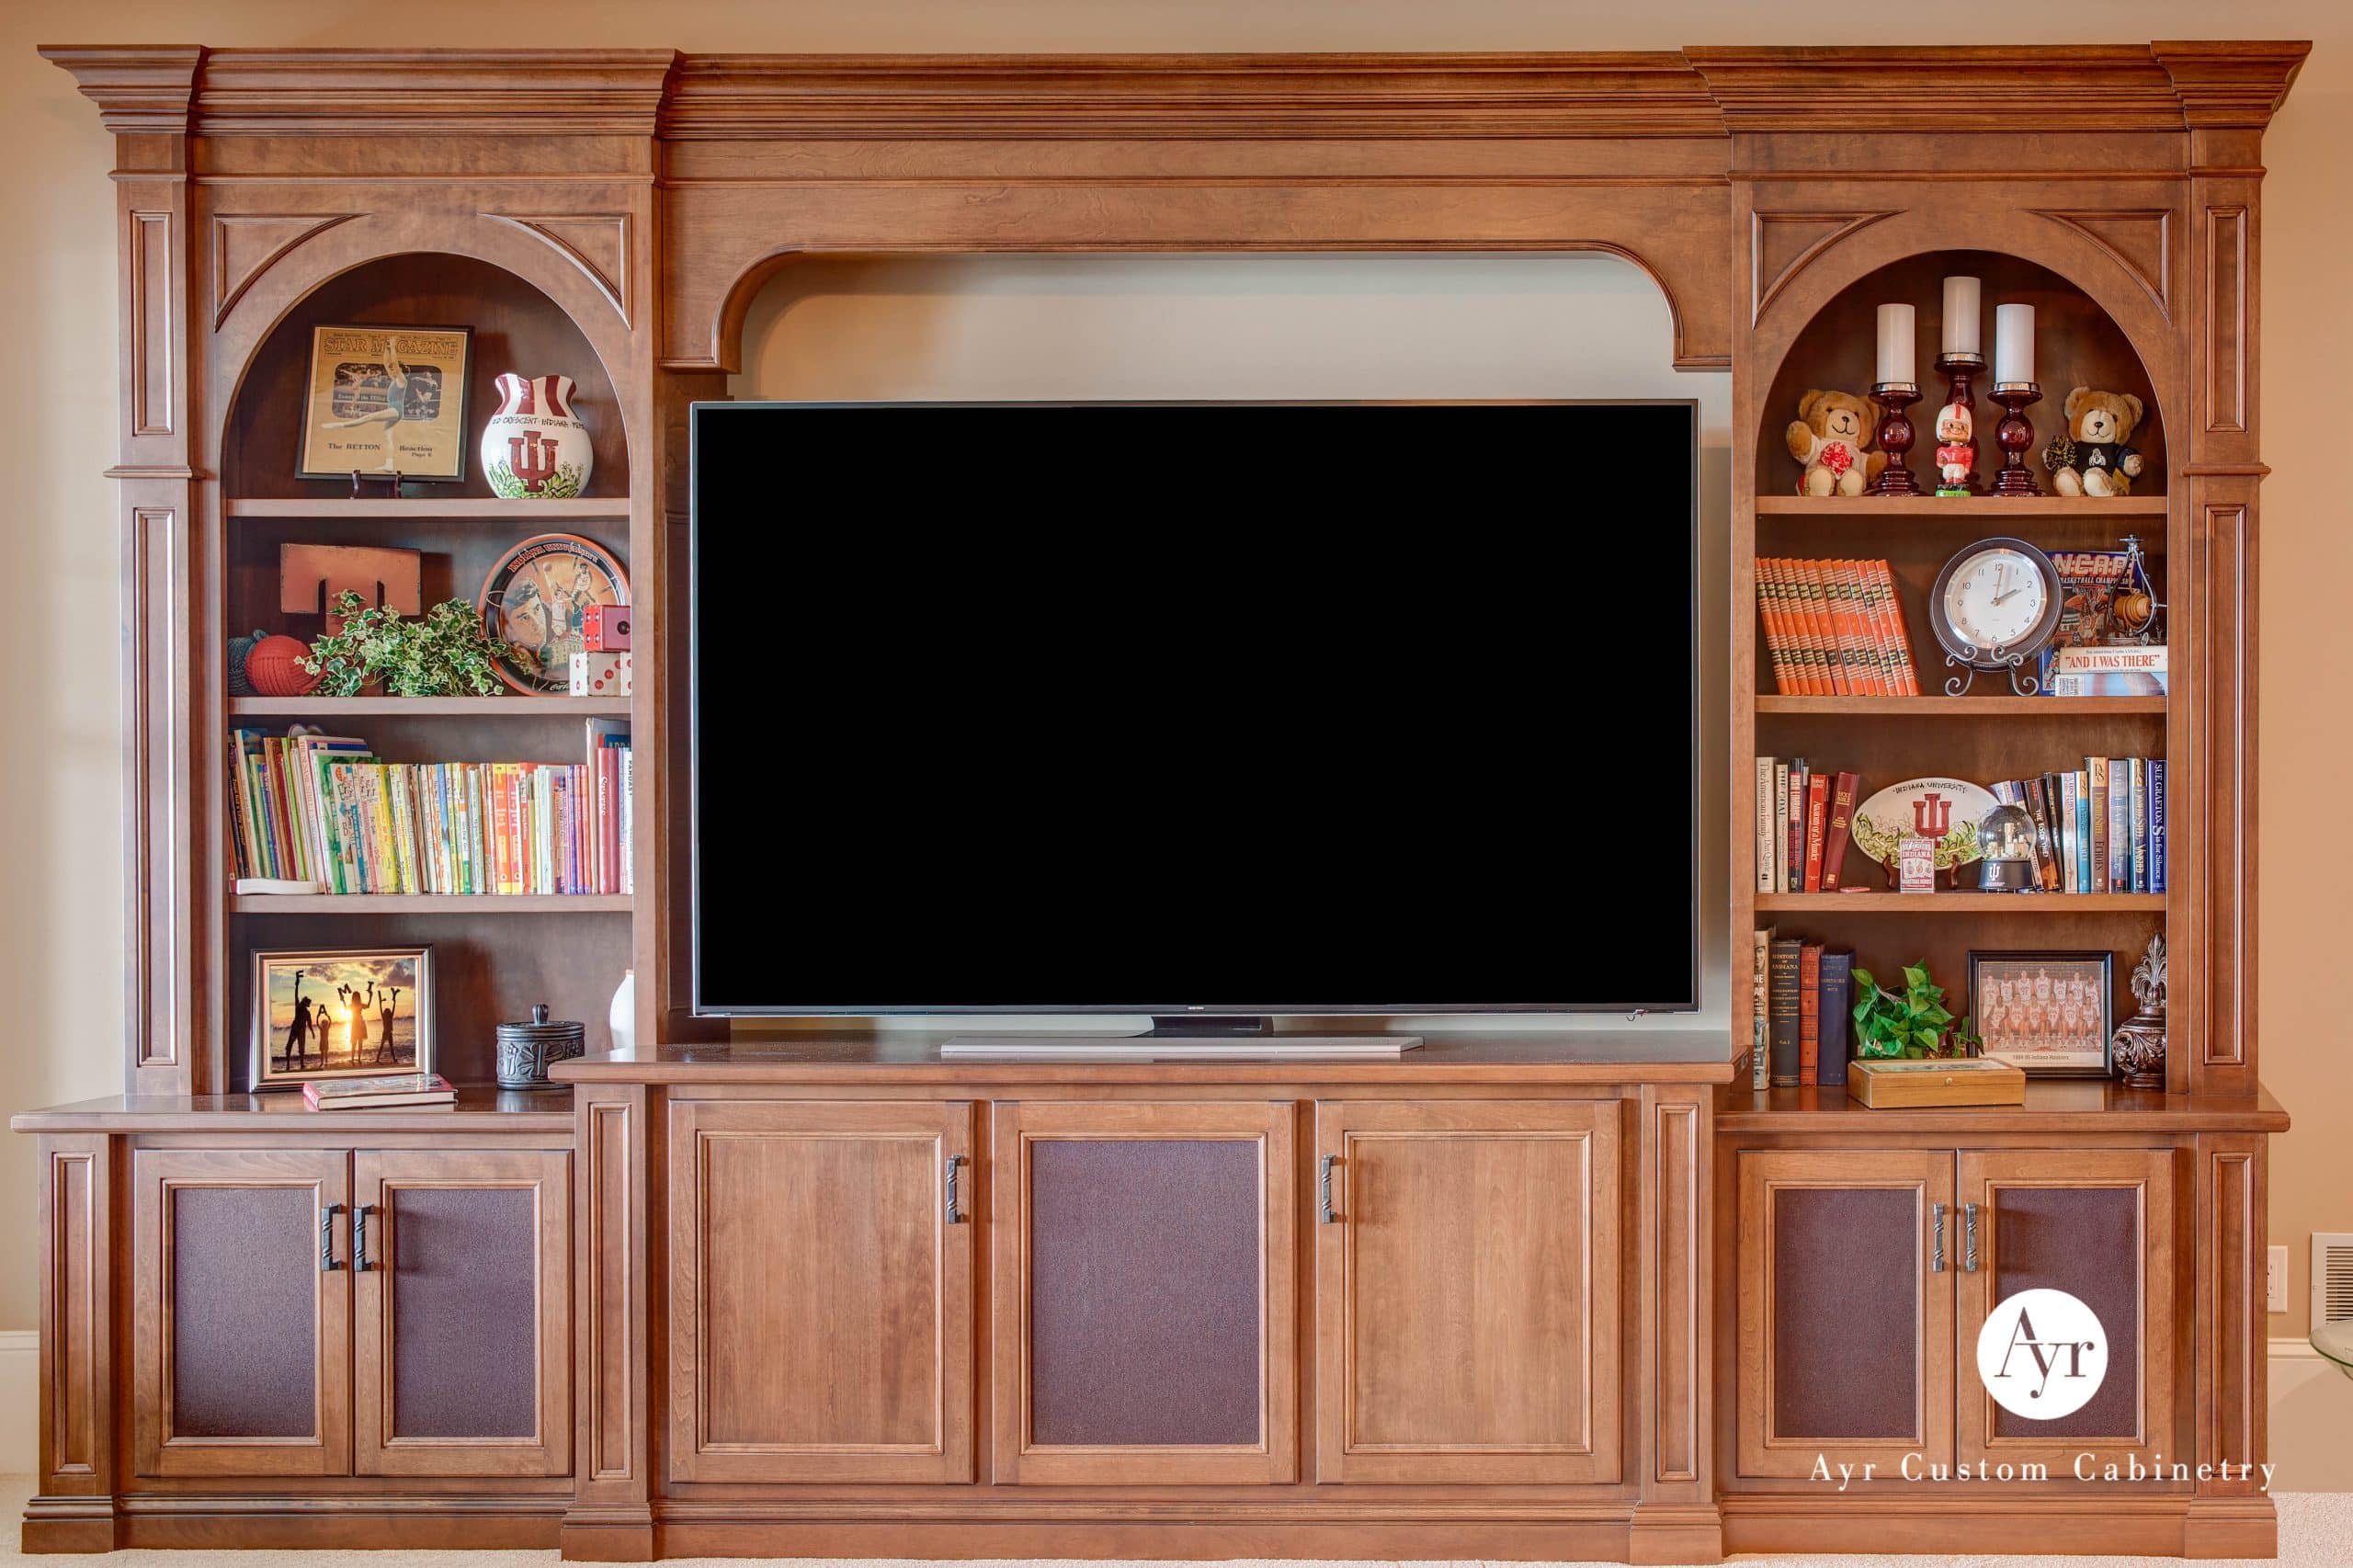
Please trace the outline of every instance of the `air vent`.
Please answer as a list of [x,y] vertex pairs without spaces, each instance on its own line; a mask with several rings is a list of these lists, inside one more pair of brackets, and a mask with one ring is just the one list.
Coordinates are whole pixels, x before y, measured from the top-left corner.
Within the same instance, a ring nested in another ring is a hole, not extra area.
[[2312,1239],[2312,1319],[2313,1325],[2353,1324],[2353,1233],[2313,1233]]

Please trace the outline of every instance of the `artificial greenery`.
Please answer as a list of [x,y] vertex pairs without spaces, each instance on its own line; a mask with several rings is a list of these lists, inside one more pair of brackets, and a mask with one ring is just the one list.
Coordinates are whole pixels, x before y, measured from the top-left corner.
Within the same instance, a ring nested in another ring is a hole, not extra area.
[[421,619],[408,619],[390,608],[366,608],[358,593],[347,590],[337,597],[336,613],[345,618],[341,631],[314,640],[303,669],[323,677],[318,691],[326,696],[354,696],[373,683],[394,697],[498,696],[506,689],[494,662],[514,655],[510,644],[488,635],[481,615],[465,601],[453,599],[431,608]]
[[1914,1059],[1972,1051],[1980,1042],[1969,1017],[1957,1023],[1943,1005],[1945,990],[1933,983],[1926,965],[1912,965],[1904,970],[1904,991],[1899,993],[1879,984],[1870,971],[1858,968],[1852,973],[1859,998],[1853,1008],[1858,1055],[1869,1059]]

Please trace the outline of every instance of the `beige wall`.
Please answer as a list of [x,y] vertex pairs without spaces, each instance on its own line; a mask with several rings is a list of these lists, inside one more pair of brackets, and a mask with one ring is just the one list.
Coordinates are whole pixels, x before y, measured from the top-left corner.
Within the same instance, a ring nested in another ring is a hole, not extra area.
[[[93,108],[31,50],[41,41],[399,45],[563,42],[790,51],[1517,49],[1664,48],[1684,43],[1858,41],[1853,11],[1806,13],[1732,0],[1571,4],[1557,0],[575,0],[565,6],[412,0],[393,7],[321,6],[313,0],[11,0],[0,8],[0,176],[10,220],[0,231],[0,335],[10,367],[0,393],[0,1104],[15,1108],[119,1087],[119,877],[114,505],[103,471],[114,451],[116,343],[109,148]],[[2353,854],[2338,802],[2353,760],[2346,717],[2353,663],[2343,603],[2353,566],[2336,389],[2353,358],[2353,309],[2342,291],[2353,249],[2353,8],[2333,0],[2214,6],[2208,0],[2082,0],[2003,17],[1968,6],[1942,28],[1904,6],[1904,41],[2065,41],[2224,34],[2314,38],[2316,55],[2267,143],[2265,449],[2277,472],[2265,487],[2262,993],[2267,1082],[2299,1119],[2272,1162],[2273,1237],[2292,1246],[2294,1311],[2273,1332],[2302,1329],[2306,1233],[2353,1226],[2353,1074],[2341,1025]],[[1423,395],[1552,381],[1518,347],[1497,343],[1483,364],[1452,342],[1401,342],[1398,359],[1358,367]],[[875,327],[871,294],[903,284],[937,317],[941,289],[986,288],[1004,267],[918,272],[840,270],[824,295],[774,304],[790,324]],[[34,1323],[31,1150],[9,1138],[0,1167],[0,1326]],[[779,335],[763,347],[765,391],[860,373]],[[1228,266],[1245,295],[1312,274],[1313,263],[1274,258]],[[1033,367],[1042,382],[1135,385],[1130,367]],[[1267,387],[1328,386],[1333,367],[1261,365]],[[1417,263],[1386,275],[1408,292],[1458,273]],[[1574,268],[1531,289],[1527,306],[1540,314],[1558,306]],[[1200,306],[1179,300],[1142,307],[1137,321]],[[1722,398],[1697,377],[1667,379],[1696,396]],[[959,381],[960,388],[1003,396],[1025,388]],[[1184,391],[1236,392],[1189,371]],[[1460,307],[1425,298],[1422,320]]]

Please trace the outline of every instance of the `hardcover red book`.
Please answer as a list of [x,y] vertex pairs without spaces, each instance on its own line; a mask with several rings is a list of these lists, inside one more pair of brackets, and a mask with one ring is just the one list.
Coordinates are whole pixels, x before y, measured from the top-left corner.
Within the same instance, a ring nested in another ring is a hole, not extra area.
[[1805,822],[1805,858],[1802,891],[1812,892],[1823,891],[1822,881],[1827,808],[1829,775],[1814,774],[1808,778]]
[[1820,891],[1836,892],[1840,889],[1843,861],[1849,843],[1852,814],[1859,789],[1859,778],[1857,773],[1843,771],[1837,775],[1831,794],[1823,847]]
[[1800,960],[1799,994],[1800,1019],[1800,1086],[1815,1086],[1819,1081],[1821,1026],[1821,964],[1825,944],[1812,941],[1802,946]]

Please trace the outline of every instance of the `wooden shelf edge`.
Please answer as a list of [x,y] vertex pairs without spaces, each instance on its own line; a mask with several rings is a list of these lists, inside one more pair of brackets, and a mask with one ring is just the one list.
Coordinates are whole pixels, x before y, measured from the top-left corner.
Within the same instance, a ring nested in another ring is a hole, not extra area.
[[1957,915],[1997,911],[2007,914],[2043,915],[2130,912],[2165,913],[2168,893],[2018,893],[1945,892],[1926,894],[1874,892],[1860,892],[1759,893],[1753,896],[1753,908],[1758,913],[1816,913],[1853,911],[1881,915]]
[[372,915],[445,913],[502,915],[630,913],[633,908],[633,895],[506,895],[386,894],[366,895],[304,894],[232,894],[229,902],[232,911],[238,914]]
[[427,496],[393,498],[232,498],[225,503],[225,514],[232,518],[302,518],[321,520],[404,517],[415,519],[522,521],[536,517],[548,519],[628,518],[632,506],[630,496],[539,500],[457,496],[443,499]]
[[1915,716],[2037,718],[2068,716],[2165,716],[2168,710],[2167,697],[1901,697],[1802,696],[1757,694],[1754,700],[1758,715],[1801,715],[1876,717]]
[[1842,1088],[1776,1088],[1758,1093],[1737,1082],[1718,1095],[1714,1128],[1719,1134],[1783,1132],[1837,1136],[1888,1132],[1955,1133],[2004,1131],[2070,1132],[2285,1131],[2289,1116],[2266,1089],[2244,1097],[2204,1096],[2128,1090],[2113,1080],[2029,1079],[2023,1106],[1956,1107],[1871,1109],[1851,1099]]
[[227,706],[231,717],[332,718],[337,716],[509,716],[526,719],[565,717],[630,717],[631,699],[564,696],[468,698],[313,697],[231,697]]
[[1819,497],[1790,495],[1757,495],[1754,504],[1758,516],[1828,517],[1844,515],[1921,519],[1933,514],[1982,520],[2002,517],[2076,517],[2165,516],[2169,497],[2157,494],[2103,498],[2054,496],[2019,497],[1980,496],[1971,497]]

